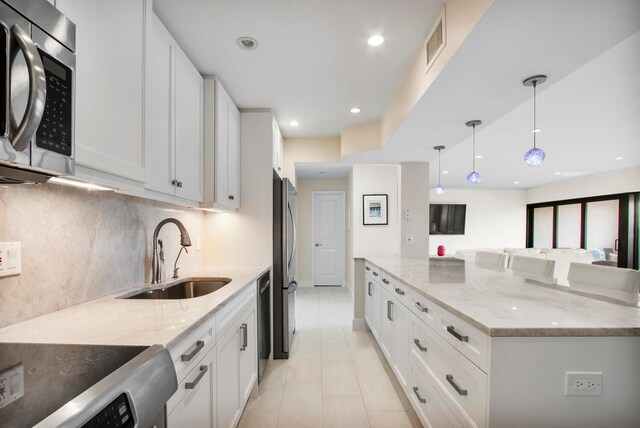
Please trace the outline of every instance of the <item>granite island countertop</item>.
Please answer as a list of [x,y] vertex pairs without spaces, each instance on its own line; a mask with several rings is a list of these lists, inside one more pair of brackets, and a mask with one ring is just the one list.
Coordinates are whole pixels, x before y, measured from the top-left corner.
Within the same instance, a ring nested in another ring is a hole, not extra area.
[[640,308],[611,303],[571,293],[560,286],[552,288],[529,282],[508,272],[498,272],[475,267],[472,262],[454,259],[426,260],[395,257],[365,257],[365,260],[377,266],[398,280],[406,284],[427,298],[490,336],[640,336]]
[[[270,266],[245,266],[241,267],[203,266],[176,280],[169,280],[154,286],[147,284],[133,287],[93,300],[0,329],[0,342],[83,344],[119,345],[133,345],[150,346],[156,344],[163,345],[170,349],[206,321],[232,298],[270,269]],[[185,280],[211,277],[226,277],[233,280],[226,285],[213,293],[196,298],[179,300],[164,300],[124,299],[119,297],[129,296],[146,289],[159,288]]]

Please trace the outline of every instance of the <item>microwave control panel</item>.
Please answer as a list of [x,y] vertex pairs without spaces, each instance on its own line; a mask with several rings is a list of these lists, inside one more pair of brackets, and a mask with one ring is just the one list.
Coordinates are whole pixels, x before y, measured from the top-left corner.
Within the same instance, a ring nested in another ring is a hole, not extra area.
[[47,86],[46,99],[44,114],[36,134],[36,145],[41,148],[68,156],[72,155],[72,83],[73,76],[71,69],[67,67],[43,51],[39,50],[42,60],[45,72]]

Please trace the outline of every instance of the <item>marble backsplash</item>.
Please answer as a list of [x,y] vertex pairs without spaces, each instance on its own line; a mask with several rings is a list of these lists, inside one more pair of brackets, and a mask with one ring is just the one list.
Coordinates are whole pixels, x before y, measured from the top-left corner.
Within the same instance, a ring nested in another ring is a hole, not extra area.
[[[22,275],[0,278],[0,328],[109,294],[132,286],[150,282],[151,273],[152,235],[157,224],[164,218],[175,217],[184,224],[190,235],[193,244],[188,254],[182,253],[179,263],[182,272],[204,265],[205,243],[205,215],[203,211],[107,192],[89,191],[50,184],[0,186],[0,242],[20,241],[22,248]],[[174,261],[179,249],[179,231],[172,223],[163,227],[159,237],[163,240],[166,263],[164,272],[171,277]],[[196,248],[199,241],[202,247]]]

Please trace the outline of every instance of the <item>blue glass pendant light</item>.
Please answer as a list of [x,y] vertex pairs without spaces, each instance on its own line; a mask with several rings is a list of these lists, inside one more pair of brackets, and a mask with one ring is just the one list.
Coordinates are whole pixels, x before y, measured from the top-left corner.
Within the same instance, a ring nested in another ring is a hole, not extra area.
[[445,193],[445,188],[441,184],[441,167],[440,163],[441,153],[439,153],[447,147],[440,145],[439,146],[435,146],[434,149],[438,151],[438,184],[434,189],[435,194],[437,195],[441,195]]
[[546,82],[547,76],[543,75],[537,75],[528,78],[523,81],[523,85],[533,87],[533,128],[531,131],[533,134],[533,148],[526,152],[524,159],[529,166],[538,166],[545,160],[545,154],[543,150],[536,147],[536,134],[541,130],[536,127],[536,89],[537,85]]
[[476,156],[475,151],[475,130],[476,126],[482,124],[481,120],[474,120],[466,122],[466,126],[473,127],[473,165],[472,172],[469,173],[466,178],[469,183],[473,185],[478,184],[481,180],[480,173],[476,172],[475,163]]

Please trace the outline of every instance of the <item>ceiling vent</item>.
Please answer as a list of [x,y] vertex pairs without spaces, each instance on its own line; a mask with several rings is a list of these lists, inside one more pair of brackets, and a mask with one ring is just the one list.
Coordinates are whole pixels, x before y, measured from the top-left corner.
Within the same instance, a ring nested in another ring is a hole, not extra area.
[[426,51],[426,71],[428,71],[446,45],[446,36],[445,13],[445,9],[443,8],[442,12],[430,34],[425,45]]

